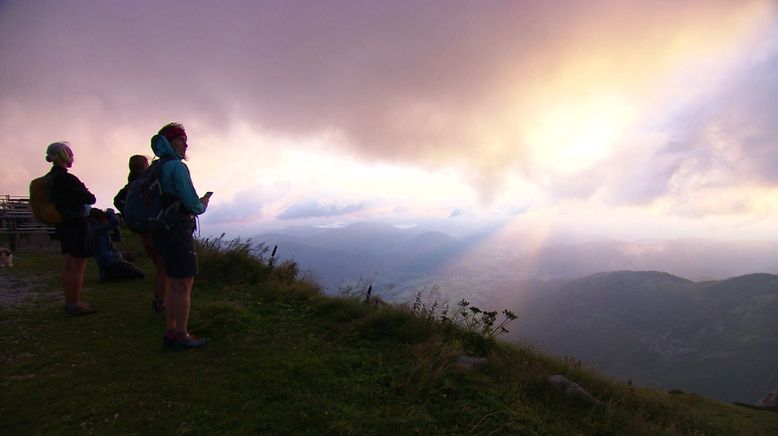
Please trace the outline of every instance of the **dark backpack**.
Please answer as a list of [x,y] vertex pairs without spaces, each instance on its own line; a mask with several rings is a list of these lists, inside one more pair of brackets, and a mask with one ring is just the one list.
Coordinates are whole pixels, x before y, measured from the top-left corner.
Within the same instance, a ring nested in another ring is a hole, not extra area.
[[113,203],[116,209],[123,215],[124,215],[125,204],[127,193],[128,188],[131,182],[128,182],[125,186],[121,188],[113,199]]
[[138,233],[150,233],[170,229],[175,222],[180,221],[180,217],[175,217],[181,205],[181,201],[163,193],[159,178],[163,165],[173,158],[164,158],[153,162],[142,175],[128,184],[125,197],[123,214],[125,222],[132,231]]

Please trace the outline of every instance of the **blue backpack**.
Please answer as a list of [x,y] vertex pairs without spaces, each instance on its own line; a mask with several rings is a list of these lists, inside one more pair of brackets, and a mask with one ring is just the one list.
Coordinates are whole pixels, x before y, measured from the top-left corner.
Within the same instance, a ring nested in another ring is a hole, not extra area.
[[170,229],[179,220],[175,216],[181,205],[181,201],[163,193],[159,178],[163,165],[174,158],[165,158],[155,161],[146,169],[142,175],[128,184],[123,213],[125,222],[132,231],[138,233],[151,233]]

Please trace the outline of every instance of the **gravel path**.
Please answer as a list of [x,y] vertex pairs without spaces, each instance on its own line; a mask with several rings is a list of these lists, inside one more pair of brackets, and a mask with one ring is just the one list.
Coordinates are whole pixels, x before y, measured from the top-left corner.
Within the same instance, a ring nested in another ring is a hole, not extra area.
[[25,277],[18,273],[9,271],[9,269],[5,268],[0,271],[0,307],[5,308],[12,308],[17,307],[23,304],[30,303],[42,297],[51,297],[58,295],[57,290],[53,289],[46,292],[41,292],[41,282],[33,277]]

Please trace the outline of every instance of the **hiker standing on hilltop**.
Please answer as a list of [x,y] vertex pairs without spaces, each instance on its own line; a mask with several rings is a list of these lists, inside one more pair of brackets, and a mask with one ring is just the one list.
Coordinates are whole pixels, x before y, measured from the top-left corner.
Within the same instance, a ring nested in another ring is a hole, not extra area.
[[187,136],[183,126],[177,123],[170,123],[162,128],[151,140],[151,146],[155,155],[164,160],[159,173],[159,181],[162,189],[163,205],[167,208],[178,202],[177,210],[165,219],[170,229],[154,232],[152,236],[154,247],[163,260],[169,286],[165,301],[166,315],[166,330],[163,340],[163,347],[178,350],[201,347],[207,343],[207,339],[198,338],[189,334],[188,323],[191,301],[191,293],[194,277],[197,273],[197,260],[194,244],[195,216],[205,212],[209,199],[209,195],[199,198],[193,185],[188,167],[181,160],[186,158]]
[[89,206],[96,202],[96,198],[76,176],[67,172],[74,162],[74,155],[67,142],[56,142],[49,145],[46,151],[46,160],[54,165],[49,173],[51,179],[49,190],[51,200],[62,217],[62,221],[55,226],[56,235],[60,242],[61,251],[64,256],[64,266],[62,279],[65,301],[64,312],[69,315],[76,316],[93,313],[94,309],[80,301],[80,293],[83,286],[85,268],[88,258],[93,256],[93,240],[87,217]]
[[[147,256],[151,259],[155,267],[154,284],[154,298],[152,302],[152,308],[157,313],[161,313],[165,311],[165,302],[168,286],[168,282],[163,261],[159,254],[154,247],[151,233],[146,232],[138,233]],[[114,204],[119,212],[124,214],[125,208],[125,200],[127,195],[129,184],[139,178],[149,168],[149,162],[147,157],[142,155],[132,155],[129,160],[129,166],[128,183],[117,194],[114,198]]]

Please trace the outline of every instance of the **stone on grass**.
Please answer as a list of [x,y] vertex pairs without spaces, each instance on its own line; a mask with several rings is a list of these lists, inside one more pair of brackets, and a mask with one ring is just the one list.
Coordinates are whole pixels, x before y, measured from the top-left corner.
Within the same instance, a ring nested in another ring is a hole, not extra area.
[[778,409],[778,387],[772,391],[768,393],[765,397],[756,403],[756,406],[762,408]]
[[564,394],[565,398],[572,402],[589,406],[594,406],[599,404],[599,401],[576,383],[572,382],[562,375],[558,374],[549,377],[548,382],[552,389],[557,392]]

